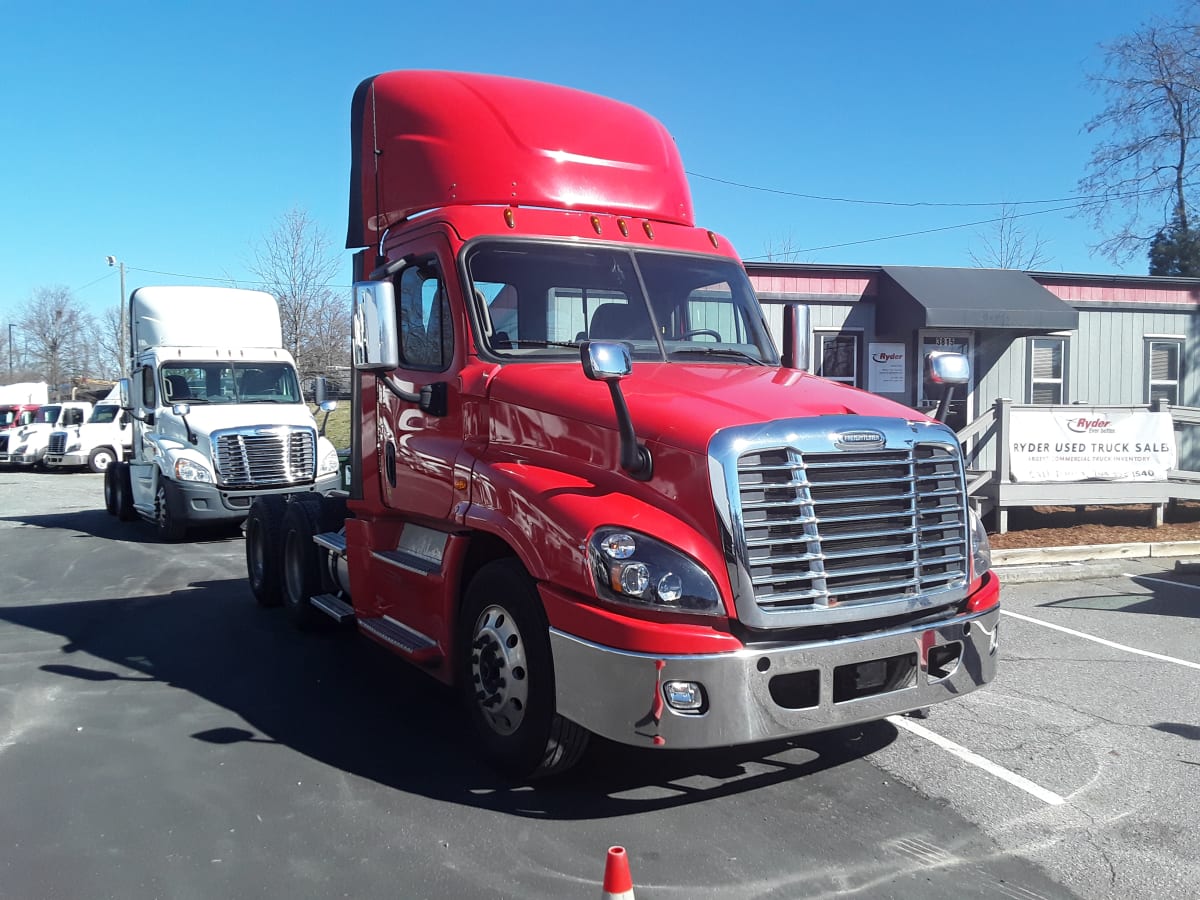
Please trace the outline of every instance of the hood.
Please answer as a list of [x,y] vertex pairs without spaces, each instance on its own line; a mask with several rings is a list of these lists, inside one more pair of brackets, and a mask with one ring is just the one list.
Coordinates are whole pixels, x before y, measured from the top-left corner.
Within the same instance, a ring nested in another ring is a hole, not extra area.
[[[209,434],[217,430],[254,426],[268,427],[282,425],[316,427],[314,418],[306,405],[299,403],[276,404],[271,403],[216,404],[191,402],[187,420],[193,431],[197,433]],[[165,420],[179,420],[168,406],[159,415]]]
[[[632,374],[620,383],[639,438],[705,454],[713,435],[722,428],[781,419],[850,414],[924,421],[928,418],[902,405],[870,393],[796,370],[744,365],[657,363],[634,363]],[[587,380],[578,364],[504,365],[491,381],[489,395],[493,401],[515,403],[561,417],[614,428],[613,402],[606,384]]]

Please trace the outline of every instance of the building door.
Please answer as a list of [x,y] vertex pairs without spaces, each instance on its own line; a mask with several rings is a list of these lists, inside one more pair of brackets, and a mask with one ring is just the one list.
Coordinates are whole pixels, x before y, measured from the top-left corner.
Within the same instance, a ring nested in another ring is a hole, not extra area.
[[949,351],[964,354],[971,363],[971,379],[967,385],[955,387],[951,404],[946,420],[947,424],[956,431],[961,430],[974,418],[974,395],[975,379],[974,341],[972,332],[935,329],[924,329],[919,332],[917,353],[915,361],[918,367],[915,382],[918,386],[917,408],[932,415],[936,409],[944,389],[929,380],[926,357],[930,351]]

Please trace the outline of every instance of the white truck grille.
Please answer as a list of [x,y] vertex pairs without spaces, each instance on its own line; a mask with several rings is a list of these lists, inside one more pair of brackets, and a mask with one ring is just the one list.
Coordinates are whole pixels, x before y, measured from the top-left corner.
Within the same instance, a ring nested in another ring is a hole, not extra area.
[[263,487],[310,483],[314,480],[316,437],[314,429],[281,426],[272,428],[261,427],[215,432],[213,436],[214,461],[219,481],[224,487]]
[[50,437],[47,450],[48,454],[59,455],[65,453],[67,438],[66,432],[54,432]]

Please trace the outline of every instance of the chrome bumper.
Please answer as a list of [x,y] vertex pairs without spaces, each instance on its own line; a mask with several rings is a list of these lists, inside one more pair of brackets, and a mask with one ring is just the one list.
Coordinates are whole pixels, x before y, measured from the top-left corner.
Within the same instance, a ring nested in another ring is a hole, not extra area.
[[[854,638],[789,645],[764,645],[724,654],[685,656],[656,656],[617,650],[551,628],[558,712],[588,730],[624,744],[676,748],[720,747],[777,739],[870,721],[938,703],[977,689],[994,678],[998,645],[999,607],[985,612],[928,625]],[[700,684],[704,702],[700,710],[686,711],[671,707],[665,687],[672,680]]]

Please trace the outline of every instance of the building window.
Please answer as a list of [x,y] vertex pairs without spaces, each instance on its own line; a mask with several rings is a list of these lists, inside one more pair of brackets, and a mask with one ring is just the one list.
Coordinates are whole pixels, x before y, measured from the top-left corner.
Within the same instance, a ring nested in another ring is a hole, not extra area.
[[1160,399],[1171,405],[1179,405],[1181,372],[1182,339],[1146,339],[1147,402],[1152,405]]
[[848,332],[814,332],[817,368],[816,374],[828,379],[860,387],[860,334]]
[[1066,347],[1066,337],[1037,337],[1029,339],[1029,362],[1030,360],[1028,403],[1040,405],[1061,405],[1067,402],[1065,371]]

